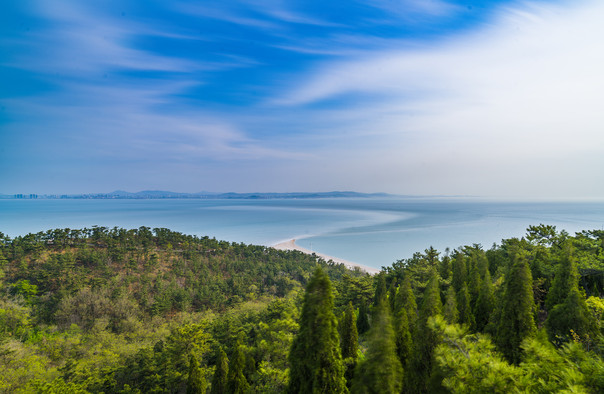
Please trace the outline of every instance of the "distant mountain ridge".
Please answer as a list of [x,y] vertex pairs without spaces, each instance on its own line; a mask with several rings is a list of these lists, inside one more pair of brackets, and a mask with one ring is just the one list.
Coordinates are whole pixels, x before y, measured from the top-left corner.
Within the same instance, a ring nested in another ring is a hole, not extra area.
[[0,198],[11,199],[298,199],[321,198],[356,198],[386,197],[394,195],[384,193],[362,193],[350,191],[310,192],[268,193],[238,193],[232,192],[222,193],[210,192],[184,193],[168,191],[154,190],[148,190],[136,192],[129,192],[121,190],[118,190],[108,193],[74,194],[52,195],[23,194],[7,195],[0,195]]

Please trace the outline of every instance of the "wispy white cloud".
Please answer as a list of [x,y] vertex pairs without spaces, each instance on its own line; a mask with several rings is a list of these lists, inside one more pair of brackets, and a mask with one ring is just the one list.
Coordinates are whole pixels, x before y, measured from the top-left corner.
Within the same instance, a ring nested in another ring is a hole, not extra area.
[[[604,7],[600,2],[586,1],[563,6],[528,3],[521,7],[502,9],[486,28],[419,49],[379,51],[356,60],[328,62],[318,67],[273,103],[293,107],[305,106],[316,113],[328,113],[328,103],[346,101],[347,109],[333,109],[342,126],[333,129],[374,143],[372,169],[388,175],[394,184],[401,181],[400,188],[422,192],[434,192],[439,188],[454,193],[472,189],[479,194],[483,184],[493,189],[482,194],[546,193],[554,192],[578,195],[582,192],[561,184],[560,176],[569,176],[569,168],[588,173],[595,179],[602,180],[598,170],[604,163],[604,135],[600,132],[604,124],[604,116],[597,106],[604,100],[604,51],[599,50],[604,28],[600,22],[604,16]],[[340,161],[354,165],[350,158],[359,152],[350,155],[343,153]],[[591,167],[583,167],[588,156],[593,161]]]

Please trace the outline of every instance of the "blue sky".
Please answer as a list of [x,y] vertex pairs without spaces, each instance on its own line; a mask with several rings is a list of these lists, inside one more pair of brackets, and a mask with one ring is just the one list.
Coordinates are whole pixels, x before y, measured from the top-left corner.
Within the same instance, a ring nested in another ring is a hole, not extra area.
[[604,4],[600,1],[448,1],[444,0],[286,1],[54,1],[10,0],[0,4],[0,169],[0,193],[73,193],[144,190],[269,192],[349,190],[406,194],[477,195],[507,198],[601,199],[604,195],[604,111],[600,108],[604,100]]

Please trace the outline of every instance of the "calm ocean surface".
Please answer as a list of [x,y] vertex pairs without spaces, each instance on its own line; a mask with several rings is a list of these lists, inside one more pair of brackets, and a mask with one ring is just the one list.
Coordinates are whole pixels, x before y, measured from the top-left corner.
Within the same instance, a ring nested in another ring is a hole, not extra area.
[[111,227],[137,228],[142,226],[167,228],[185,233],[213,237],[228,241],[269,245],[294,238],[300,246],[329,255],[377,268],[387,266],[400,259],[411,257],[413,253],[433,246],[442,252],[446,247],[453,249],[463,245],[479,243],[487,248],[504,238],[524,236],[527,226],[541,223],[554,225],[573,234],[579,230],[604,229],[604,203],[552,203],[485,202],[467,199],[364,198],[324,199],[216,200],[183,199],[177,200],[0,200],[0,231],[12,237],[54,228],[81,228],[95,225]]

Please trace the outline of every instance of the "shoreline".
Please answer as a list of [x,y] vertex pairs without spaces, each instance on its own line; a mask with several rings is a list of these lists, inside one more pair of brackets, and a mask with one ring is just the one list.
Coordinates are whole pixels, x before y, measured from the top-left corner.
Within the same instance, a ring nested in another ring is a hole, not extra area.
[[343,264],[347,267],[351,269],[358,268],[372,275],[379,273],[381,270],[374,268],[339,258],[330,256],[322,253],[314,252],[300,246],[295,243],[295,238],[290,240],[286,241],[275,244],[270,246],[278,250],[295,250],[307,254],[311,255],[313,254],[324,259],[326,261],[332,261],[339,264]]

